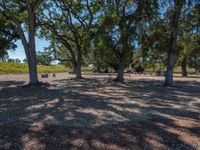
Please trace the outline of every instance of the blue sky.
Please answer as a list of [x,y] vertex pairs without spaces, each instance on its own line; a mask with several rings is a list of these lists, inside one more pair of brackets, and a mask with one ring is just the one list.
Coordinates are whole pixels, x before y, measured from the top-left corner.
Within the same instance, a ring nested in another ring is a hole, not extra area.
[[[9,57],[10,58],[16,59],[17,58],[21,60],[24,60],[22,59],[26,58],[23,46],[21,42],[21,40],[19,40],[16,42],[17,48],[14,50],[10,50],[8,51]],[[36,37],[36,51],[43,51],[44,47],[48,47],[49,43],[49,42],[43,39],[43,40]]]

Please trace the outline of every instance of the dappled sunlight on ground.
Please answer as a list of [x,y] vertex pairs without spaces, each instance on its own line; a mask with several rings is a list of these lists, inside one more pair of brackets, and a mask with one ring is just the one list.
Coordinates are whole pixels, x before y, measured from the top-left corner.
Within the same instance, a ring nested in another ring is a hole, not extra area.
[[49,86],[34,88],[29,88],[20,86],[26,83],[28,78],[23,78],[19,75],[10,79],[1,77],[0,106],[0,149],[29,149],[33,150],[42,149],[63,149],[72,148],[95,149],[178,149],[199,149],[200,145],[200,78],[187,78],[175,77],[175,87],[162,87],[163,77],[139,76],[134,76],[126,75],[126,84],[112,82],[114,74],[84,74],[84,79],[78,80],[74,80],[72,75],[62,73],[56,75],[56,78],[50,77],[44,81],[49,82]]

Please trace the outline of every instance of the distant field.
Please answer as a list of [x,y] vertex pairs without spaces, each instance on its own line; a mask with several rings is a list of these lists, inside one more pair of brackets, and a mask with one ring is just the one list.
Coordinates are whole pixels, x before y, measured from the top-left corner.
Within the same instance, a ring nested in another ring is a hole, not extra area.
[[[0,74],[4,74],[11,73],[15,74],[22,73],[28,73],[28,68],[27,64],[18,63],[6,62],[0,62]],[[66,72],[72,70],[68,67],[66,67],[62,65],[53,65],[47,66],[39,65],[37,66],[38,68],[38,72],[40,73],[44,73],[61,72]],[[87,71],[92,70],[92,68],[84,67],[82,69],[83,71]]]
[[[1,74],[6,73],[28,73],[28,66],[29,65],[20,63],[4,62],[0,62],[0,72]],[[68,68],[62,65],[54,65],[48,66],[38,65],[38,72],[42,73],[43,71],[43,73],[47,72],[45,73],[56,72],[63,72],[68,71],[71,69],[69,68]]]
[[[24,73],[28,73],[28,68],[27,64],[20,63],[6,62],[0,62],[0,74],[5,74],[10,73],[17,74]],[[71,70],[71,68],[70,67],[66,67],[63,65],[52,65],[48,66],[38,65],[38,72],[40,73],[44,73],[61,72],[66,72]],[[91,67],[82,67],[82,71],[90,71],[95,70]],[[177,73],[181,73],[181,69],[180,67],[176,67],[174,72]],[[188,68],[188,73],[193,73],[196,71],[192,68]],[[149,72],[153,72],[151,68],[145,71]]]

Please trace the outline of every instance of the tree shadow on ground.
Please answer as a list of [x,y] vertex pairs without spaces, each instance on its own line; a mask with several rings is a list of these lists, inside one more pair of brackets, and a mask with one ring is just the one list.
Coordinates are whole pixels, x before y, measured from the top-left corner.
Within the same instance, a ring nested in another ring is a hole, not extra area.
[[26,83],[23,81],[1,81],[0,83],[0,87],[8,88],[9,87],[15,87],[20,86]]
[[200,117],[199,104],[200,90],[199,83],[191,81],[189,82],[180,81],[176,82],[177,86],[172,88],[163,87],[161,81],[139,80],[130,80],[125,84],[111,83],[107,84],[98,79],[84,79],[80,80],[60,80],[59,83],[65,86],[62,90],[58,90],[55,84],[49,87],[27,88],[9,86],[15,84],[19,85],[24,83],[15,81],[12,83],[3,82],[2,85],[10,85],[5,87],[0,93],[0,149],[29,149],[33,150],[44,149],[52,150],[73,149],[138,149],[189,149],[194,150],[200,147],[200,143],[199,139],[200,135]]

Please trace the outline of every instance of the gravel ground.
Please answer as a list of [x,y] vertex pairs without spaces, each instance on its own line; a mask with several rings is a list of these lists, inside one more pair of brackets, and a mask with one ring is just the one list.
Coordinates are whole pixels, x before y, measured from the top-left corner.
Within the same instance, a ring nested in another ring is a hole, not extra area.
[[37,150],[90,149],[147,149],[200,150],[200,76],[190,76],[185,78],[175,75],[175,87],[163,87],[163,77],[155,77],[148,75],[137,75],[125,74],[127,83],[123,84],[112,82],[116,74],[107,74],[83,73],[84,79],[78,80],[74,79],[74,75],[66,73],[57,73],[55,78],[51,73],[49,78],[39,80],[48,83],[46,86],[36,88],[24,87],[28,80],[28,74],[14,75],[0,75],[0,150]]

